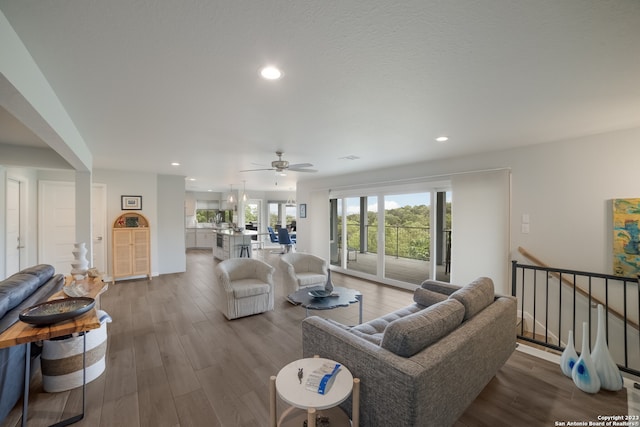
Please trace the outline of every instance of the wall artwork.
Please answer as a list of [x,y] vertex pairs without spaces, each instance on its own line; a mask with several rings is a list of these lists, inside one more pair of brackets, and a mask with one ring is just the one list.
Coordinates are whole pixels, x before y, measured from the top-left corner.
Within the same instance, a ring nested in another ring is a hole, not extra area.
[[138,196],[122,195],[121,198],[121,210],[142,210],[142,196]]
[[629,199],[613,199],[613,274],[618,276],[627,277],[636,277],[640,272],[640,198],[633,198]]

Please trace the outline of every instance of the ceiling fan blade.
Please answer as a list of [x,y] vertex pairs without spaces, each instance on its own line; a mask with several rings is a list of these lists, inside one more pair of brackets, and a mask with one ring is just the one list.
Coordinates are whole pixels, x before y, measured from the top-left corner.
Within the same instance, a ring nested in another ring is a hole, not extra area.
[[313,166],[313,164],[307,163],[301,163],[299,164],[290,164],[288,167],[288,169],[295,169],[311,167]]
[[273,168],[260,168],[262,169],[257,169],[241,170],[238,172],[243,172],[260,171],[267,171],[276,170]]
[[317,170],[313,169],[307,169],[303,168],[297,169],[299,168],[292,168],[291,167],[287,168],[288,171],[301,172],[318,172]]

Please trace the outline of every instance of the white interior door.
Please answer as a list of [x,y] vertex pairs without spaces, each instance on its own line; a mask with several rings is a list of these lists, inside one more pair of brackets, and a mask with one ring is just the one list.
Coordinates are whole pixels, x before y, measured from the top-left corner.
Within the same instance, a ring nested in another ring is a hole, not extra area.
[[106,256],[107,252],[106,247],[106,234],[107,230],[106,223],[106,185],[102,184],[93,184],[92,191],[92,228],[93,250],[93,259],[91,265],[96,268],[102,273],[106,273],[106,267],[107,263]]
[[12,179],[8,179],[7,184],[7,189],[6,230],[7,230],[5,242],[6,246],[6,277],[18,272],[21,268],[21,254],[22,250],[21,237],[21,182]]
[[39,186],[39,262],[52,265],[57,273],[70,274],[71,267],[73,246],[75,242],[75,182],[68,182],[40,181]]

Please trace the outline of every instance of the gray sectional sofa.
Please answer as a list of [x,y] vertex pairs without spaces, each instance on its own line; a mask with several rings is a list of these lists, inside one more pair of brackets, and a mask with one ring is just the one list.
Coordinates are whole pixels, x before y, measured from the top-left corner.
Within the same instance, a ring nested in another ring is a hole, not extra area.
[[[60,290],[64,284],[64,278],[62,274],[56,274],[52,265],[41,264],[23,270],[5,279],[0,282],[0,334],[19,320],[19,313],[23,310],[40,302],[46,301],[49,297]],[[0,424],[22,396],[24,380],[25,354],[25,344],[16,346],[0,349]],[[33,359],[37,358],[39,346],[31,346]]]
[[[415,291],[413,304],[384,316],[351,328],[316,316],[305,319],[302,324],[304,357],[320,356],[340,362],[361,380],[360,393],[360,412],[361,426],[435,426],[439,427],[452,425],[473,401],[516,349],[516,303],[515,298],[495,295],[493,282],[488,278],[480,278],[463,287],[436,281],[425,281]],[[351,398],[341,405],[349,414],[351,410]]]

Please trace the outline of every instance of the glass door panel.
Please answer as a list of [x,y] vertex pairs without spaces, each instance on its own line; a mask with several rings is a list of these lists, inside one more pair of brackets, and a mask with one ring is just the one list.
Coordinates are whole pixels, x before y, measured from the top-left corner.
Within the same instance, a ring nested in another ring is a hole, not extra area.
[[385,208],[384,212],[385,260],[385,277],[391,279],[418,285],[430,276],[431,242],[430,224],[431,220],[431,193],[412,193],[411,194],[385,195],[384,200]]
[[377,217],[377,197],[365,197],[349,198],[345,199],[346,207],[346,223],[347,245],[341,247],[346,254],[346,269],[373,275],[377,275]]
[[342,240],[342,225],[343,221],[342,214],[342,199],[330,199],[330,233],[329,237],[330,245],[330,261],[331,265],[342,266],[340,243]]

